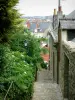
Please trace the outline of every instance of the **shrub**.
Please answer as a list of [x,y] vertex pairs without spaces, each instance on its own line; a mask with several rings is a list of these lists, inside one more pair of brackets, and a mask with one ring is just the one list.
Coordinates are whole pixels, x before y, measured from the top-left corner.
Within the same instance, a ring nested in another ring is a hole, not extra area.
[[5,56],[7,50],[9,53],[9,50],[7,46],[2,44],[0,44],[0,76],[4,70],[5,64],[6,66],[6,61]]
[[48,63],[43,61],[41,64],[42,68],[43,68],[47,69],[48,65]]
[[[40,43],[39,39],[38,39],[30,34],[29,32],[29,34],[25,33],[17,33],[19,34],[15,34],[11,37],[10,42],[10,46],[11,50],[15,51],[26,52],[26,57],[25,57],[27,62],[30,64],[31,62],[34,66],[35,64],[35,68],[38,62],[39,64],[41,60],[39,59],[42,59],[40,53],[41,52]],[[26,45],[24,44],[27,43]]]
[[[12,86],[7,96],[7,100],[11,100],[9,99],[16,100],[30,100],[32,96],[33,90],[33,88],[34,76],[36,79],[37,67],[42,60],[40,53],[41,52],[40,43],[38,39],[33,36],[29,33],[30,34],[23,33],[19,33],[17,34],[13,34],[13,36],[11,36],[9,43],[9,47],[2,45],[1,46],[0,51],[1,55],[0,57],[1,61],[0,63],[1,67],[0,69],[1,73],[0,74],[1,74],[0,81],[0,94],[2,98],[3,98],[7,91],[11,83],[12,82],[13,82]],[[27,46],[23,45],[27,42]]]
[[4,66],[4,70],[3,73],[0,78],[0,82],[2,87],[4,88],[1,89],[0,87],[0,92],[2,92],[2,95],[5,95],[7,90],[8,89],[11,82],[13,81],[13,83],[12,88],[11,88],[9,93],[8,96],[9,100],[12,98],[12,99],[17,100],[17,99],[20,100],[30,100],[31,96],[32,96],[33,86],[34,76],[33,69],[25,60],[25,54],[23,53],[17,52],[19,51],[14,52],[10,52],[10,49],[9,52],[6,52],[5,55],[6,62],[6,66]]

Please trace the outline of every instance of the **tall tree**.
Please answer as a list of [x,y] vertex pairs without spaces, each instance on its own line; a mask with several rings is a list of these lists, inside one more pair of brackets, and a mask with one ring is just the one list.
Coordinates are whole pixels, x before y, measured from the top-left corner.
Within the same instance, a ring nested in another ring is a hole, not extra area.
[[15,6],[18,2],[18,0],[0,0],[0,42],[6,42],[7,40],[7,36],[9,29],[13,26],[14,22],[14,20],[20,17],[19,13],[18,15],[16,8],[15,10]]

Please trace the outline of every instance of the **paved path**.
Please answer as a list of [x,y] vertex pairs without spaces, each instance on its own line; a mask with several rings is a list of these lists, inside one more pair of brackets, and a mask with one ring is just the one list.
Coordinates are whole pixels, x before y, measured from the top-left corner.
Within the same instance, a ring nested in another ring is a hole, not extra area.
[[63,100],[62,97],[60,90],[57,84],[52,82],[52,77],[50,76],[52,76],[49,70],[44,70],[43,68],[40,72],[39,70],[38,73],[37,82],[34,83],[34,92],[32,100]]

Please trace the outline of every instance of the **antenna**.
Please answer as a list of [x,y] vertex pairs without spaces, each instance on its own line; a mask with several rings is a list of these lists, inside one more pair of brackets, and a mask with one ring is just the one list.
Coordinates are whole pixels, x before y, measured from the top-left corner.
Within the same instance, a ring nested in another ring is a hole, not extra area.
[[58,11],[61,11],[61,2],[62,1],[58,0]]
[[57,2],[59,3],[58,6],[60,7],[61,6],[60,1],[60,0]]

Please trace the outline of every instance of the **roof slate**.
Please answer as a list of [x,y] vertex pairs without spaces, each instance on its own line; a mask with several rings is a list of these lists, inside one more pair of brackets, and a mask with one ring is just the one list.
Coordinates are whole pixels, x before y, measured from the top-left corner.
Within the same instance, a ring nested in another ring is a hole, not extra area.
[[60,25],[61,29],[75,29],[75,20],[66,20],[62,19],[64,20],[60,20]]

